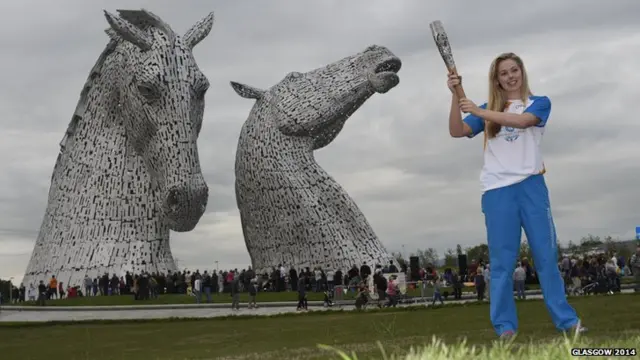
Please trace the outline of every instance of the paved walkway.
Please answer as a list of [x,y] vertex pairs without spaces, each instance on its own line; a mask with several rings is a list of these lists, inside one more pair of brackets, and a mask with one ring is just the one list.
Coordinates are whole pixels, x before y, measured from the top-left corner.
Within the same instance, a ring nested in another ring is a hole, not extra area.
[[[211,318],[227,316],[250,315],[265,316],[296,312],[296,306],[261,307],[257,309],[247,309],[245,303],[238,312],[231,310],[228,303],[226,308],[199,308],[186,305],[181,308],[168,308],[122,309],[113,309],[113,307],[108,311],[102,311],[93,309],[77,310],[66,310],[62,307],[56,307],[55,310],[51,307],[40,308],[36,311],[7,310],[7,307],[0,311],[0,322],[34,322],[67,321],[112,320],[135,319],[189,318]],[[354,305],[349,304],[342,306],[335,306],[331,308],[326,308],[319,306],[311,309],[310,311],[325,311],[344,310],[351,311],[355,309]],[[474,302],[478,300],[468,299],[464,300],[447,300],[444,304],[465,303]],[[542,294],[528,295],[527,299],[542,299]],[[630,293],[634,290],[624,289],[621,293]],[[417,304],[405,304],[398,307],[414,306]]]
[[[137,311],[144,310],[197,309],[221,309],[228,310],[230,307],[230,303],[197,303],[193,303],[163,304],[146,304],[143,302],[133,305],[112,305],[90,306],[45,306],[43,307],[30,305],[26,306],[10,305],[0,306],[0,312],[5,311],[21,311],[44,312],[49,311],[53,312],[60,311],[64,312],[77,311],[114,311],[133,310]],[[297,301],[285,301],[283,302],[259,302],[259,306],[263,308],[295,308],[297,305]],[[416,297],[410,297],[409,300],[412,304],[431,301],[430,298]],[[308,307],[323,307],[324,303],[321,301],[308,301]],[[472,300],[477,297],[471,292],[462,294],[462,300]],[[343,306],[356,304],[354,300],[335,301]],[[540,290],[531,290],[526,292],[527,296],[541,294]],[[240,307],[247,307],[246,302]]]
[[[256,309],[248,309],[244,303],[239,311],[234,311],[229,308],[230,304],[225,304],[226,308],[200,308],[184,305],[180,308],[164,308],[152,309],[148,307],[144,309],[109,309],[109,311],[83,310],[65,310],[66,307],[42,307],[37,311],[7,310],[3,309],[0,313],[0,322],[36,322],[69,321],[111,320],[134,319],[190,318],[211,318],[228,316],[249,315],[265,316],[297,312],[295,303],[290,306],[266,307],[260,307]],[[353,311],[356,307],[352,304],[345,304],[326,308],[322,306],[309,307],[311,311],[331,311],[340,310]],[[447,300],[445,304],[476,302],[475,298],[464,300]],[[541,299],[542,295],[529,295],[529,299]],[[398,307],[416,306],[416,303],[398,305]]]

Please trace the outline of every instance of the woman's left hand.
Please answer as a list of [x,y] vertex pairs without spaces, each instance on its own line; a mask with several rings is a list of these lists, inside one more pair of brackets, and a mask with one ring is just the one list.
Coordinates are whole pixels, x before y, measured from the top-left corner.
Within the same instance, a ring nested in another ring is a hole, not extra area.
[[459,100],[459,104],[460,110],[464,113],[469,113],[474,115],[478,115],[479,107],[472,101],[468,99],[461,99]]

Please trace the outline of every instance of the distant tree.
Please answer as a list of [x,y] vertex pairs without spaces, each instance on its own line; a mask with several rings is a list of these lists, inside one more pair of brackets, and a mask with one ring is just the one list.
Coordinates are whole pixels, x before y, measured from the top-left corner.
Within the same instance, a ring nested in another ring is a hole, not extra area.
[[622,257],[625,259],[630,259],[631,257],[635,252],[635,251],[634,247],[630,246],[618,246],[617,249],[617,255]]
[[457,257],[456,255],[450,247],[445,254],[445,266],[448,267],[457,267],[458,265]]
[[581,251],[586,252],[592,250],[593,248],[601,246],[603,243],[599,236],[595,236],[591,234],[588,234],[588,235],[581,238],[580,243],[580,247]]
[[435,266],[437,266],[439,262],[439,255],[436,249],[434,248],[427,248],[424,253],[424,257],[426,261],[427,264],[431,264]]
[[564,248],[562,247],[559,239],[556,239],[557,253],[560,259],[562,257],[565,253],[566,252]]
[[421,251],[420,249],[415,253],[411,255],[419,257],[419,267],[426,267],[430,265],[430,264],[436,266],[438,262],[439,258],[437,250],[433,248],[429,248]]
[[617,251],[617,248],[616,243],[611,236],[606,236],[604,239],[604,245],[605,249],[604,250],[609,254],[611,254]]
[[479,261],[482,260],[486,262],[490,261],[489,260],[489,254],[488,245],[486,244],[481,244],[473,247],[469,247],[466,249],[466,253],[468,257],[469,263],[473,260]]
[[13,285],[14,288],[16,286],[12,284],[10,284],[10,281],[0,280],[0,299],[3,304],[8,303],[10,298],[10,293],[11,289],[10,285]]
[[459,256],[464,254],[464,253],[460,244],[457,244],[456,247],[456,255]]
[[527,240],[522,240],[520,245],[519,256],[519,260],[523,260],[521,259],[526,258],[529,260],[530,264],[532,264],[532,256],[530,247]]
[[580,251],[580,247],[572,241],[570,240],[568,243],[567,249],[569,253],[574,254],[578,254]]
[[404,258],[402,254],[398,252],[392,252],[391,254],[394,259],[397,266],[400,267],[401,267],[406,264],[408,266],[407,262]]
[[[556,245],[559,256],[565,253],[576,255],[587,253],[595,248],[601,248],[609,253],[616,252],[618,256],[629,258],[635,251],[636,242],[628,246],[624,246],[626,242],[622,242],[618,239],[614,239],[610,236],[605,236],[603,240],[598,236],[589,234],[580,239],[579,245],[572,241],[569,241],[566,247],[562,247],[559,239],[556,239]],[[468,262],[482,260],[488,263],[489,259],[489,250],[487,244],[481,244],[463,249],[460,244],[456,244],[455,253],[450,247],[446,251],[444,257],[445,266],[450,267],[457,267],[457,255],[467,254]],[[433,248],[429,248],[424,250],[419,250],[411,256],[418,256],[421,268],[431,264],[435,265],[439,263],[439,259],[438,252]],[[527,240],[523,239],[520,246],[519,253],[519,259],[527,258],[530,264],[534,265],[534,261],[530,247]],[[392,253],[399,266],[407,262],[400,253]],[[640,245],[640,241],[636,244]]]

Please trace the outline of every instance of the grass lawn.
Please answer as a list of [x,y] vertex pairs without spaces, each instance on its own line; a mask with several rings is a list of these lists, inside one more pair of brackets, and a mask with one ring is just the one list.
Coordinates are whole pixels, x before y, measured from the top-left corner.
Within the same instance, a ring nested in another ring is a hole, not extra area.
[[[145,301],[135,301],[132,296],[106,296],[86,297],[58,300],[51,300],[46,303],[47,306],[102,306],[125,305],[166,304],[195,304],[195,297],[179,294],[165,294],[156,299]],[[297,301],[297,293],[293,292],[284,292],[276,293],[268,292],[258,293],[257,302],[276,302]],[[215,303],[231,303],[231,296],[228,294],[212,295],[212,301]],[[308,301],[322,301],[324,297],[322,293],[307,292]],[[408,296],[420,296],[420,290],[412,289],[408,289]],[[633,278],[627,277],[621,280],[622,284],[633,283]],[[350,292],[344,295],[343,299],[348,300],[354,299],[354,294]],[[244,293],[239,297],[241,302],[248,302],[248,294]],[[528,285],[529,290],[539,289],[539,285]],[[462,292],[473,292],[474,288],[465,287]],[[35,302],[26,302],[20,305],[35,306]],[[453,289],[444,287],[442,291],[451,293]]]
[[[317,344],[324,344],[358,354],[359,359],[381,358],[376,341],[380,341],[388,353],[406,353],[410,346],[420,346],[431,342],[431,338],[435,335],[452,344],[465,337],[470,344],[486,344],[495,339],[488,317],[488,303],[477,303],[431,308],[404,308],[355,312],[315,312],[264,317],[237,317],[191,320],[156,320],[54,324],[40,323],[0,323],[0,353],[3,359],[66,359],[116,360],[141,359],[254,359],[267,360],[336,358],[336,355],[318,349]],[[591,330],[586,337],[597,340],[604,340],[640,334],[640,294],[578,297],[569,299]],[[539,342],[561,337],[552,325],[542,300],[517,302],[521,325],[518,343]]]

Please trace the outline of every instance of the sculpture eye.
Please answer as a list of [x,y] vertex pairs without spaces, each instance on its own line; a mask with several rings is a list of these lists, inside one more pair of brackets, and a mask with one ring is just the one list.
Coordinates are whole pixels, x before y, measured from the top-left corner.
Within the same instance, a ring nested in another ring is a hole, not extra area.
[[159,98],[159,95],[155,88],[149,85],[144,84],[140,84],[136,86],[138,90],[143,97],[148,100],[151,101],[155,100]]

